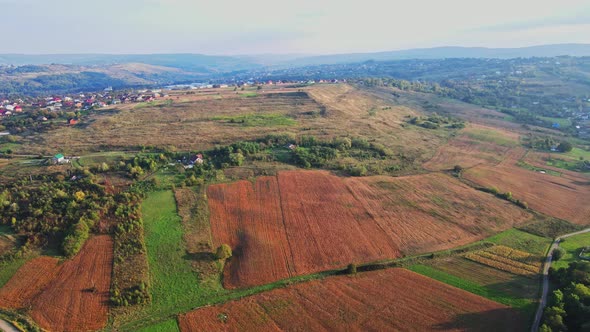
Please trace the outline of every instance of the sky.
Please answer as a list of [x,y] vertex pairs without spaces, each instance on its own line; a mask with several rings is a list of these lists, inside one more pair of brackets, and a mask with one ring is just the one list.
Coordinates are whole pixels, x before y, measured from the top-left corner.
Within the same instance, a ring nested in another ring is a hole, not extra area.
[[222,55],[261,54],[325,54],[385,51],[444,46],[519,47],[545,44],[570,43],[590,43],[590,0],[429,0],[337,0],[262,0],[250,1],[206,0],[0,0],[0,32],[0,53],[48,54],[79,53],[105,53],[128,54],[151,53],[196,53]]

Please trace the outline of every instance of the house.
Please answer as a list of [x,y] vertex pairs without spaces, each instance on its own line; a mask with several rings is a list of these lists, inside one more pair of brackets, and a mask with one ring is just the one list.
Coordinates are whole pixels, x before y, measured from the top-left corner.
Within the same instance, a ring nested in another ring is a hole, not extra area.
[[76,125],[78,122],[78,120],[73,118],[69,118],[71,119],[68,119],[67,124],[71,126]]
[[290,144],[286,147],[291,150],[294,150],[298,147],[294,144]]
[[22,107],[17,105],[17,106],[14,107],[13,111],[19,113],[23,111]]
[[66,160],[63,154],[60,153],[55,155],[54,156],[51,161],[52,161],[53,164],[60,164],[66,162]]
[[191,165],[196,164],[202,164],[204,161],[203,156],[202,154],[198,154],[190,157],[189,161]]

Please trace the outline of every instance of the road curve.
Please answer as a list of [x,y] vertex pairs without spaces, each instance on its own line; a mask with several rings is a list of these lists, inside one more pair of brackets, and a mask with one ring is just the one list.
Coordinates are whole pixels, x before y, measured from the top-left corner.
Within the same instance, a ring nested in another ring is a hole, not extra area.
[[17,329],[11,324],[1,319],[0,320],[0,331],[9,332],[19,332],[19,330]]
[[553,250],[557,248],[561,240],[565,238],[585,233],[590,232],[590,228],[579,231],[567,234],[557,237],[552,244],[548,252],[545,263],[543,269],[543,280],[542,293],[538,309],[537,310],[534,321],[531,327],[531,332],[537,332],[539,329],[544,307],[546,306],[548,291],[549,287],[548,272],[552,262],[552,256]]

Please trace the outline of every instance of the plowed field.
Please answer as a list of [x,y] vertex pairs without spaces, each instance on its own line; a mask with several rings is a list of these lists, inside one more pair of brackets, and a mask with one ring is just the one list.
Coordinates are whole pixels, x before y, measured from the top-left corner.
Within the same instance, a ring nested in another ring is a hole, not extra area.
[[446,249],[480,239],[493,232],[503,230],[530,218],[528,213],[496,198],[472,189],[445,175],[436,174],[398,178],[381,177],[341,179],[326,172],[312,171],[282,171],[275,177],[261,177],[253,184],[247,181],[209,186],[208,193],[212,232],[216,246],[227,242],[235,253],[224,271],[224,283],[227,288],[243,287],[262,284],[293,276],[346,266],[352,262],[365,262],[398,257],[404,254]]
[[58,264],[59,261],[55,258],[49,257],[38,257],[24,264],[10,280],[0,290],[0,307],[14,309],[26,307],[35,296],[41,292],[54,277],[59,269]]
[[412,330],[416,331],[439,330],[474,330],[483,331],[488,330],[499,331],[518,330],[522,327],[522,318],[514,310],[492,301],[403,269],[390,269],[365,273],[354,277],[342,276],[299,284],[285,289],[279,289],[216,306],[199,309],[179,317],[181,331],[322,331],[357,331]]
[[111,239],[107,234],[90,238],[81,251],[72,259],[62,264],[54,279],[49,283],[42,293],[33,300],[31,316],[40,326],[51,331],[81,331],[96,330],[104,327],[107,321],[109,293],[113,260],[113,244]]
[[590,206],[587,199],[590,195],[590,180],[573,172],[562,172],[561,176],[555,176],[548,174],[544,174],[519,167],[513,164],[503,164],[496,166],[480,165],[464,172],[464,176],[468,179],[486,187],[494,187],[503,192],[511,192],[515,197],[528,203],[529,207],[551,216],[567,220],[579,224],[590,224]]

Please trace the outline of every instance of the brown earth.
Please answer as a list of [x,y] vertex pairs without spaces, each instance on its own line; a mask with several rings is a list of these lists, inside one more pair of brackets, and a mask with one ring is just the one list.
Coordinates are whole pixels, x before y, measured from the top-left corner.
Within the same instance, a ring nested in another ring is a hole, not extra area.
[[277,289],[220,305],[203,308],[179,316],[179,324],[181,331],[301,331],[305,330],[318,331],[369,331],[390,330],[417,331],[438,330],[461,331],[471,330],[486,331],[501,331],[518,330],[524,328],[522,317],[512,309],[497,303],[406,270],[397,268],[360,274],[353,277],[343,276],[308,282],[282,289]]
[[555,176],[532,171],[509,163],[496,166],[480,165],[464,172],[464,177],[482,186],[496,188],[502,192],[512,192],[515,198],[528,202],[529,207],[551,216],[567,220],[577,224],[590,224],[590,206],[586,200],[590,195],[590,180],[574,172],[562,172],[561,176]]
[[356,178],[343,179],[322,171],[282,171],[275,177],[261,177],[253,184],[247,181],[209,186],[207,194],[211,213],[211,225],[215,247],[225,242],[232,247],[234,254],[224,270],[224,286],[231,288],[258,285],[294,276],[342,267],[352,262],[357,263],[396,258],[402,255],[446,249],[478,240],[493,233],[507,229],[530,218],[530,214],[519,208],[471,188],[446,175],[436,174],[396,178],[384,177]]
[[[466,169],[481,164],[485,164],[496,165],[502,162],[511,151],[518,143],[518,135],[514,133],[507,131],[480,125],[470,124],[466,129],[462,130],[460,134],[455,138],[451,139],[447,144],[440,147],[436,152],[433,158],[428,161],[423,165],[426,169],[435,171],[452,169],[456,164]],[[493,133],[504,139],[499,143],[493,141],[492,136],[488,137],[481,135],[477,135],[481,133],[491,134]]]
[[31,260],[24,264],[15,274],[0,290],[0,307],[3,308],[17,309],[27,307],[31,302],[53,279],[59,270],[58,264],[60,260],[50,257],[42,256]]
[[67,261],[61,265],[55,277],[47,286],[42,293],[33,300],[32,305],[31,317],[43,328],[53,331],[84,331],[102,329],[107,324],[109,292],[113,259],[113,242],[109,235],[101,235],[90,238],[80,252],[72,259]]

